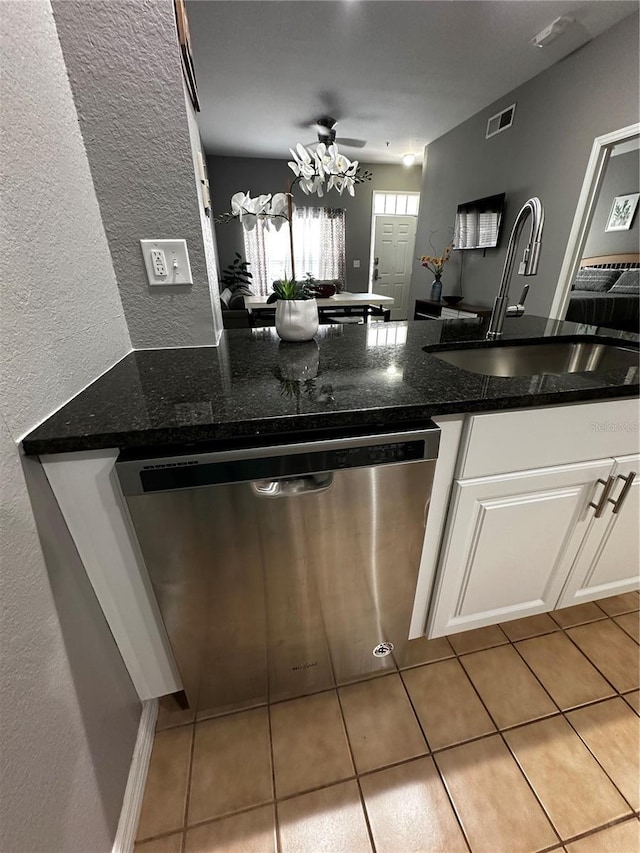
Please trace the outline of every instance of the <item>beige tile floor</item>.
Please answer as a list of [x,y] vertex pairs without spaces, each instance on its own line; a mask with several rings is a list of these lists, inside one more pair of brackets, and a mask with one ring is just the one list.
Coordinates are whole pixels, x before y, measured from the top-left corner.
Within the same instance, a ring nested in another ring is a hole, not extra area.
[[640,849],[640,722],[639,718],[640,650],[638,643],[640,595],[636,592],[430,642],[427,663],[333,690],[194,723],[190,712],[175,713],[161,707],[139,826],[135,853],[411,853],[417,851],[500,853],[557,850],[573,853],[638,853]]

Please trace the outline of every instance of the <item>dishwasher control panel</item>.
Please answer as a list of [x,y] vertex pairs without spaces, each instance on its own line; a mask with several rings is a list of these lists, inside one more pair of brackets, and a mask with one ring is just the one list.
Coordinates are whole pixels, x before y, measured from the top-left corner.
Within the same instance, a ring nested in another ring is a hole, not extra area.
[[412,461],[424,458],[424,440],[413,441],[358,447],[336,450],[326,456],[335,456],[330,465],[331,470],[338,469]]
[[116,467],[124,496],[281,478],[304,477],[311,474],[357,468],[416,462],[437,458],[440,430],[434,425],[430,428],[393,435],[357,437],[287,445],[279,447],[243,449],[137,460],[118,459]]

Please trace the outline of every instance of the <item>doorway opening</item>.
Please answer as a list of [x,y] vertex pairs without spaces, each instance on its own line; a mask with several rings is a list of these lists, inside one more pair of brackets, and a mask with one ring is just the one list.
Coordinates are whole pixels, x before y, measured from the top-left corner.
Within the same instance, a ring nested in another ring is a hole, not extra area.
[[392,297],[395,301],[391,313],[391,320],[407,319],[408,301],[413,260],[420,192],[374,191],[372,205],[371,244],[368,292]]
[[[632,262],[624,266],[636,266],[639,256],[613,254],[612,248],[607,248],[607,254],[601,257],[583,258],[590,236],[590,230],[597,211],[600,193],[604,186],[611,157],[625,153],[637,152],[640,124],[637,123],[595,138],[588,163],[554,297],[549,315],[552,320],[563,320],[567,315],[574,293],[573,289],[578,271],[584,266],[607,267],[621,267],[617,261],[628,259]],[[574,311],[581,306],[577,304],[572,306],[570,320],[594,326],[602,324],[593,311],[589,311],[589,321],[578,320]],[[636,185],[632,188],[637,190],[637,154],[634,154],[635,175]],[[629,230],[633,216],[624,229]],[[637,319],[637,303],[633,308]],[[637,320],[632,324],[637,330]],[[596,295],[601,297],[606,294],[602,292]],[[607,299],[612,296],[606,291]],[[610,203],[618,199],[608,199]]]

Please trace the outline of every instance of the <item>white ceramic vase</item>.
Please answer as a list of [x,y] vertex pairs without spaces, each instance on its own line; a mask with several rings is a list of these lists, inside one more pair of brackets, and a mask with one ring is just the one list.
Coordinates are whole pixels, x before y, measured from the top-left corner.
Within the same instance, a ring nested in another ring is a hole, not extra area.
[[275,323],[277,332],[281,339],[287,341],[311,341],[318,329],[319,321],[317,303],[315,299],[309,300],[278,300],[276,304]]

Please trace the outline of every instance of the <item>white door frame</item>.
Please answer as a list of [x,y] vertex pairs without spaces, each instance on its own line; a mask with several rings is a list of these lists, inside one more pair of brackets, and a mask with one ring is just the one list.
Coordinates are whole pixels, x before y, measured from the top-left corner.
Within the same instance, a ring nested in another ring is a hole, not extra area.
[[596,204],[612,149],[615,145],[631,140],[640,133],[640,122],[595,138],[593,144],[575,214],[550,313],[552,319],[564,319],[570,296],[571,286],[578,271],[584,248],[591,224]]

